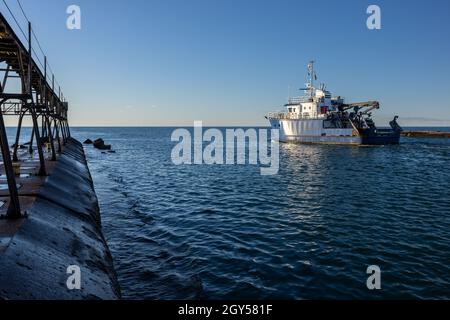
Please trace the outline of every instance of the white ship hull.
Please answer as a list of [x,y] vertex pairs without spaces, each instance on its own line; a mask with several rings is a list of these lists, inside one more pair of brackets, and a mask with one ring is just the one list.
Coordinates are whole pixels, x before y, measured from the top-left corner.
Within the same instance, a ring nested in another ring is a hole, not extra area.
[[328,129],[324,128],[324,123],[323,119],[270,119],[271,126],[275,129],[279,129],[280,135],[280,142],[286,142],[312,144],[356,144],[354,145],[362,144],[362,137],[353,129],[348,129],[336,128]]
[[314,71],[314,60],[308,64],[308,71],[309,81],[303,89],[304,95],[300,97],[289,97],[285,112],[281,111],[269,113],[266,117],[270,122],[273,129],[279,129],[280,142],[288,142],[312,144],[388,145],[393,144],[399,144],[402,128],[398,125],[396,116],[390,123],[391,129],[378,129],[371,117],[373,110],[379,109],[380,105],[378,101],[369,101],[347,104],[341,96],[333,97],[330,91],[326,90],[323,83],[318,90],[314,85],[314,81],[318,79]]

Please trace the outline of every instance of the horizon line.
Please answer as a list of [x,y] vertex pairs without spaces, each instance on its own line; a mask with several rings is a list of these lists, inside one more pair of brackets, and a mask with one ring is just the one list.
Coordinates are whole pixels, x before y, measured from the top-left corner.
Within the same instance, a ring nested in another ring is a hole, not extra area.
[[[150,125],[138,126],[130,125],[126,126],[118,125],[70,125],[70,128],[188,128],[195,127],[192,125]],[[202,127],[219,128],[249,128],[260,127],[258,128],[265,127],[270,128],[270,125],[243,125],[239,126],[233,125],[221,125],[217,126],[213,125],[205,125]],[[450,125],[410,125],[401,127],[405,128],[412,128],[410,127],[419,128],[421,127],[426,128],[450,128]],[[17,128],[17,126],[13,126],[7,125],[6,128]],[[22,128],[33,128],[33,126],[24,126],[23,124]]]

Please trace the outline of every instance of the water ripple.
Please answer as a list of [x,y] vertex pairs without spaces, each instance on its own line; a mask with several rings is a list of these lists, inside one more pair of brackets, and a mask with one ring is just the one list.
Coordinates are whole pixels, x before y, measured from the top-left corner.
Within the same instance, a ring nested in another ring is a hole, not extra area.
[[[261,176],[256,166],[173,166],[170,161],[170,128],[129,128],[103,129],[73,128],[74,133],[81,140],[101,136],[116,149],[117,154],[102,154],[90,147],[86,149],[102,211],[104,230],[113,254],[124,296],[129,299],[179,299],[264,298],[311,299],[450,298],[450,214],[450,143],[446,140],[406,139],[401,146],[366,148],[360,147],[282,145],[280,171],[276,176]],[[366,288],[366,267],[374,263],[382,268],[382,291],[373,293]]]

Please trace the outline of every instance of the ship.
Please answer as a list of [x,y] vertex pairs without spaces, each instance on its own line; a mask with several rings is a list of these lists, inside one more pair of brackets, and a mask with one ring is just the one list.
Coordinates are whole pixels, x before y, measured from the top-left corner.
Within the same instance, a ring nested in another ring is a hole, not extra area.
[[314,69],[315,61],[311,61],[307,66],[309,82],[301,90],[304,96],[296,97],[289,97],[285,111],[269,113],[266,117],[269,121],[272,129],[279,129],[279,142],[287,142],[309,144],[339,144],[362,145],[395,145],[400,143],[400,137],[403,130],[397,121],[398,115],[390,122],[390,128],[378,128],[372,118],[373,111],[380,109],[380,103],[376,101],[370,101],[351,103],[346,103],[344,98],[340,96],[333,96],[331,92],[327,90],[324,84],[319,84],[318,88],[314,87],[318,77]]

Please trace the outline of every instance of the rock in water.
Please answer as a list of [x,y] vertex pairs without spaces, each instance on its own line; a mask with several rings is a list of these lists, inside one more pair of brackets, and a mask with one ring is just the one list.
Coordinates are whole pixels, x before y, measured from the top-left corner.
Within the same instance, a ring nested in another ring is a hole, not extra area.
[[89,139],[88,139],[84,141],[84,144],[93,144],[93,141]]
[[98,149],[101,150],[111,150],[111,145],[106,145],[103,139],[99,138],[93,142],[93,146]]

